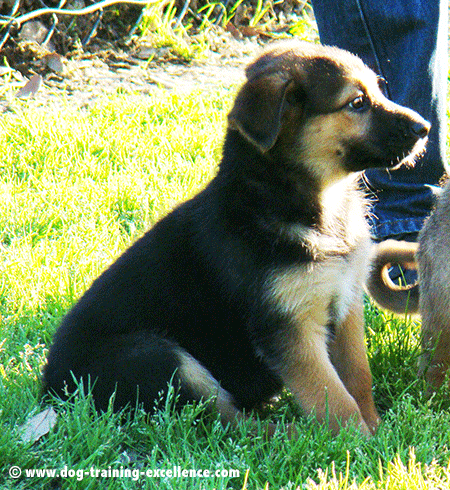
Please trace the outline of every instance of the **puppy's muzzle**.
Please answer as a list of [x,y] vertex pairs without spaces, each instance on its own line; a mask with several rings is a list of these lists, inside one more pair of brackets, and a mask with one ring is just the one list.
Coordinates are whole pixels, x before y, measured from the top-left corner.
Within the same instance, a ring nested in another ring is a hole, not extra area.
[[416,113],[411,111],[408,115],[407,119],[404,119],[401,128],[403,140],[399,145],[405,145],[412,147],[407,156],[403,158],[402,163],[408,166],[414,166],[416,159],[422,155],[425,151],[429,133],[431,128],[431,124]]
[[407,142],[413,144],[421,140],[425,140],[429,133],[431,126],[429,122],[424,119],[417,113],[409,109],[402,108],[403,110],[398,121],[400,132],[398,136],[404,141],[399,140],[398,143],[403,144]]

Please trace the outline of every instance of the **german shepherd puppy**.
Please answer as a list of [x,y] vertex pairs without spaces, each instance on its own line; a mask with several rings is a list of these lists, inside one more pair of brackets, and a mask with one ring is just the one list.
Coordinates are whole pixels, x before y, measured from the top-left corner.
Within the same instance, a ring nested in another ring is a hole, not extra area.
[[268,48],[246,70],[247,79],[237,96],[229,120],[219,172],[203,191],[168,214],[119,258],[92,285],[63,320],[50,349],[44,375],[45,390],[64,396],[77,388],[74,380],[90,381],[96,406],[105,410],[113,392],[115,409],[139,403],[150,412],[171,381],[178,391],[178,404],[209,398],[225,423],[234,423],[242,414],[268,400],[286,386],[305,411],[328,423],[334,432],[351,421],[365,434],[374,433],[380,421],[372,397],[371,376],[364,343],[362,293],[371,246],[365,218],[366,209],[356,182],[359,172],[370,167],[394,167],[422,151],[430,126],[417,114],[384,98],[377,76],[355,56],[334,48],[294,41],[277,43]]
[[[447,183],[437,200],[436,208],[427,220],[419,234],[418,243],[397,242],[390,240],[375,246],[375,265],[368,282],[369,292],[380,305],[399,314],[412,313],[420,313],[422,317],[422,344],[423,350],[419,367],[419,374],[424,375],[429,385],[429,392],[435,391],[442,385],[450,365],[450,183]],[[418,283],[408,287],[401,287],[393,284],[387,273],[391,263],[398,263],[407,268],[418,268]]]

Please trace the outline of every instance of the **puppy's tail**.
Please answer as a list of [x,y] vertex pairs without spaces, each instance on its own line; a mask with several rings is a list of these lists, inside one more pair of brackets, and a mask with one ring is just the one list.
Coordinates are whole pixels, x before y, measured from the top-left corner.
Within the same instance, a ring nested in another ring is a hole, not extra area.
[[413,313],[418,313],[419,293],[418,283],[406,286],[395,285],[389,276],[388,270],[391,264],[399,264],[405,269],[417,269],[417,264],[415,256],[419,244],[393,240],[387,240],[374,245],[374,258],[370,275],[366,285],[369,293],[379,305],[398,314]]

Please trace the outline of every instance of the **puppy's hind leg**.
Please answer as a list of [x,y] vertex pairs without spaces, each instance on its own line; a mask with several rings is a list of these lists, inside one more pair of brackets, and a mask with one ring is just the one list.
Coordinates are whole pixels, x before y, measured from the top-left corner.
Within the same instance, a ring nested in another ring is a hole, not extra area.
[[243,413],[235,407],[232,395],[222,388],[220,384],[204,366],[192,356],[183,349],[178,348],[176,352],[179,362],[177,373],[178,378],[185,390],[190,391],[194,399],[212,400],[212,409],[218,412],[222,423],[225,427],[229,424],[235,427],[239,420],[245,419]]
[[[152,410],[158,400],[167,393],[168,385],[172,383],[175,393],[175,406],[180,407],[188,403],[201,400],[206,401],[211,399],[212,408],[218,411],[224,425],[230,424],[234,425],[243,415],[234,405],[232,396],[228,393],[202,364],[177,344],[160,336],[145,332],[138,332],[124,336],[119,343],[116,339],[114,347],[117,357],[110,356],[108,361],[111,365],[112,371],[116,375],[111,377],[115,381],[116,391],[115,402],[120,407],[127,403],[135,404],[136,398],[131,395],[137,392],[139,403],[143,403],[144,409],[148,412]],[[94,398],[96,398],[95,390],[103,388],[105,384],[100,377],[94,389]],[[107,361],[103,360],[102,365]]]
[[[184,350],[180,349],[176,352],[179,359],[179,367],[177,373],[184,388],[191,391],[196,399],[211,400],[212,405],[211,409],[219,414],[221,422],[225,428],[228,424],[235,428],[240,420],[246,420],[249,418],[235,407],[232,395],[222,388],[219,383],[204,366]],[[277,425],[273,423],[267,423],[264,429],[266,438],[272,437],[277,429]],[[297,433],[289,427],[288,432],[288,436],[293,438],[297,437]],[[251,430],[256,432],[256,427],[252,426]]]
[[419,307],[422,318],[422,343],[423,351],[420,361],[419,374],[425,374],[425,378],[429,384],[428,393],[432,393],[441,386],[450,367],[450,265],[447,251],[450,249],[450,243],[448,237],[448,209],[440,209],[439,204],[436,212],[440,211],[441,215],[432,215],[419,235],[420,244],[418,253],[419,271]]
[[422,352],[419,365],[419,375],[425,375],[425,378],[429,385],[427,390],[429,394],[439,389],[443,383],[450,366],[450,284],[445,276],[443,281],[437,279],[433,276],[433,282],[423,281],[420,285],[421,289],[419,303],[422,316],[422,328],[421,330]]
[[450,327],[449,329],[450,318],[446,318],[446,325],[439,324],[439,320],[422,320],[422,341],[423,351],[421,355],[419,366],[419,375],[425,375],[426,380],[429,385],[427,391],[430,394],[439,389],[443,383],[450,367]]
[[95,340],[75,335],[60,336],[50,350],[47,364],[44,370],[44,390],[66,399],[68,393],[74,393],[77,387],[76,381],[83,380],[85,387],[91,389],[96,410],[107,411],[113,394],[113,408],[117,411],[127,407],[133,409],[139,404],[146,412],[151,413],[168,391],[171,382],[175,393],[175,406],[178,407],[194,401],[213,399],[224,423],[233,423],[244,415],[234,406],[232,398],[203,366],[176,343],[158,334],[144,330],[125,334],[100,338]]

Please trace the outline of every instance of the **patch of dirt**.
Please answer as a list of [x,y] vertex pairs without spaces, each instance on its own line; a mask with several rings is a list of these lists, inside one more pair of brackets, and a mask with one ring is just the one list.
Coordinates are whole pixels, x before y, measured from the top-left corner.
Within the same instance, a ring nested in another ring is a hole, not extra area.
[[[32,98],[38,104],[57,103],[62,101],[82,107],[91,104],[98,97],[110,93],[120,92],[149,93],[158,86],[183,93],[195,90],[213,90],[217,87],[234,87],[245,79],[244,69],[266,42],[290,32],[296,24],[295,36],[301,31],[304,38],[316,37],[312,11],[307,0],[290,0],[271,4],[254,28],[251,20],[257,12],[256,2],[249,0],[240,3],[231,21],[219,25],[219,15],[223,10],[200,14],[211,20],[218,18],[206,31],[195,28],[205,50],[188,63],[180,58],[187,55],[182,51],[153,47],[164,43],[152,42],[156,38],[151,27],[148,39],[130,34],[130,27],[139,23],[139,14],[142,9],[135,6],[119,5],[127,15],[114,14],[115,9],[105,12],[105,16],[92,15],[78,18],[75,25],[70,17],[61,16],[59,24],[45,15],[8,30],[1,49],[4,65],[0,67],[0,113],[9,109],[16,98]],[[175,0],[177,7],[187,6],[194,23],[201,24],[204,18],[195,13],[205,0]],[[18,14],[38,8],[38,0],[27,0]],[[197,45],[193,38],[183,34],[182,46],[187,45],[196,50]],[[13,0],[0,0],[0,13],[12,7]],[[68,0],[67,6],[85,6],[84,0]],[[98,27],[92,27],[96,17],[101,21]],[[164,9],[168,3],[162,0],[158,8]],[[90,40],[81,48],[87,33]],[[164,16],[162,10],[156,18]],[[192,49],[187,56],[192,57]]]
[[[174,56],[175,49],[153,47],[152,34],[147,38],[130,35],[126,38],[118,36],[117,18],[103,20],[102,26],[89,43],[86,51],[69,36],[67,26],[62,23],[48,42],[43,34],[50,32],[48,26],[38,19],[25,23],[15,35],[11,34],[2,50],[4,66],[0,66],[0,112],[7,110],[17,96],[32,98],[39,104],[62,100],[80,106],[91,104],[98,97],[108,93],[125,92],[149,93],[157,86],[184,93],[198,89],[212,90],[219,86],[225,88],[237,85],[245,79],[244,67],[255,57],[262,45],[287,33],[295,25],[300,26],[294,34],[313,41],[317,36],[312,12],[306,0],[290,0],[279,5],[280,12],[271,9],[270,23],[249,27],[249,17],[254,8],[251,2],[244,2],[234,16],[233,23],[229,21],[224,28],[215,25],[202,32],[204,51],[191,62],[182,61],[183,53]],[[115,41],[108,40],[107,34],[114,26]],[[191,38],[187,37],[182,40],[188,45],[197,47]],[[85,24],[78,20],[76,26],[80,30]]]
[[[223,32],[216,38],[213,49],[208,50],[201,59],[186,63],[171,59],[163,48],[158,50],[145,46],[134,47],[127,51],[118,49],[105,49],[90,53],[83,53],[70,59],[44,51],[36,44],[29,44],[26,48],[29,52],[15,69],[4,67],[0,75],[3,79],[2,92],[0,92],[0,111],[8,110],[12,99],[19,96],[32,98],[44,105],[50,101],[57,102],[63,98],[70,103],[82,107],[90,104],[97,98],[105,94],[119,92],[134,92],[145,94],[150,92],[159,86],[182,93],[190,92],[197,89],[206,90],[213,90],[217,87],[232,87],[245,79],[244,68],[254,57],[264,42],[257,38],[236,39],[229,33]],[[153,56],[154,61],[148,61],[141,58]],[[31,78],[32,82],[26,85]]]

